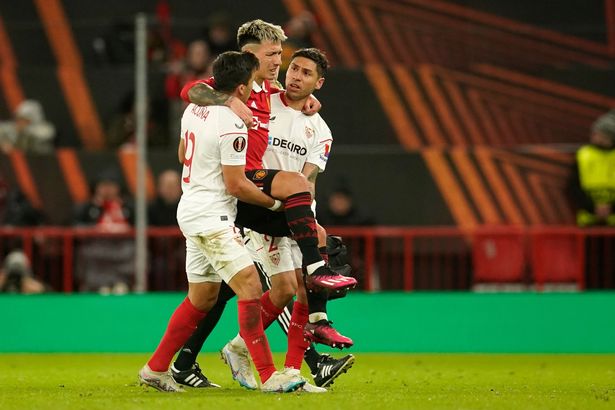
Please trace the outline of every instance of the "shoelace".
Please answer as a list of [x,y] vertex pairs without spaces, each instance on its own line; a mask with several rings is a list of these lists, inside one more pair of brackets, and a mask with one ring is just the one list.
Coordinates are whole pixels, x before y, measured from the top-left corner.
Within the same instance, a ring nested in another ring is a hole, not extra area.
[[320,368],[326,362],[329,360],[330,360],[331,356],[328,354],[321,354],[321,356],[319,360],[318,367]]
[[194,373],[199,377],[204,379],[204,382],[208,382],[208,378],[203,374],[198,363],[195,363],[194,366]]
[[[319,321],[315,323],[317,326],[321,326],[332,327],[333,321],[322,319],[324,320]],[[321,322],[327,322],[325,323],[319,323]]]

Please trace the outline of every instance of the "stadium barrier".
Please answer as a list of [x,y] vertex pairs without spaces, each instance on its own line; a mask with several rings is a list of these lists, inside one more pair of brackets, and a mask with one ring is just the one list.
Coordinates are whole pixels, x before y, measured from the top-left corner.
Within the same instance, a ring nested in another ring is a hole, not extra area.
[[[541,290],[553,288],[584,289],[613,289],[615,279],[615,264],[613,252],[615,241],[615,228],[597,228],[583,229],[565,226],[497,226],[466,229],[454,227],[328,227],[329,234],[342,236],[348,247],[350,262],[362,290],[444,290],[497,289]],[[117,242],[134,239],[134,231],[104,232],[94,228],[41,227],[31,228],[18,228],[2,227],[0,231],[0,258],[15,248],[22,248],[31,261],[34,275],[49,284],[54,290],[69,293],[79,289],[84,269],[88,263],[99,263],[88,259],[93,256],[80,251],[88,244],[99,241]],[[178,228],[148,228],[149,267],[148,274],[149,290],[183,290],[186,286],[184,270],[185,255],[183,238]],[[112,251],[97,257],[112,257]]]
[[[354,339],[355,345],[347,352],[421,352],[548,353],[615,353],[615,292],[528,292],[506,293],[439,292],[350,292],[346,298],[330,302],[327,313],[340,331]],[[16,295],[0,295],[0,310],[2,314],[2,328],[0,340],[0,352],[152,352],[156,347],[173,311],[185,297],[185,293],[152,292],[117,296],[80,293],[68,294]],[[203,347],[205,352],[215,352],[237,333],[237,305],[233,299],[228,304],[220,322]],[[278,325],[274,323],[267,332],[272,351],[285,352],[288,343]],[[339,351],[320,345],[317,350],[338,355]]]

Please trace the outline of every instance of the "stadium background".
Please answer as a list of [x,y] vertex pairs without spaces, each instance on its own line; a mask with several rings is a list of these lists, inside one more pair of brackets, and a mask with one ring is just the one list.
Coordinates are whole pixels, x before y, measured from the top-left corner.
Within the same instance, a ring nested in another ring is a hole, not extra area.
[[[320,22],[312,37],[313,44],[325,50],[334,65],[319,96],[336,141],[327,172],[319,181],[319,203],[344,179],[364,208],[372,210],[382,228],[360,228],[347,236],[355,248],[362,288],[384,292],[356,294],[332,305],[332,316],[349,335],[372,335],[357,345],[357,351],[615,352],[613,293],[594,291],[614,288],[613,241],[588,254],[579,241],[585,239],[572,227],[575,216],[565,191],[576,147],[587,141],[589,128],[594,119],[615,105],[615,0],[560,1],[555,8],[552,1],[302,0],[271,1],[258,10],[251,1],[169,1],[173,35],[186,42],[203,30],[204,16],[226,8],[236,24],[257,17],[281,24],[307,8]],[[44,211],[48,225],[67,227],[75,204],[89,196],[89,185],[103,167],[116,166],[128,191],[135,193],[134,152],[103,150],[104,128],[123,98],[134,86],[134,67],[130,59],[111,64],[98,60],[92,48],[93,40],[132,23],[135,12],[144,11],[155,19],[158,1],[126,1],[30,0],[0,3],[0,116],[5,120],[24,97],[38,98],[59,130],[56,153],[49,155],[0,154],[0,171],[11,185],[19,186],[34,205]],[[5,321],[0,351],[150,351],[180,294],[112,296],[82,295],[2,296],[0,302]],[[2,228],[3,253],[15,238],[29,242],[35,270],[59,292],[73,290],[73,276],[66,277],[67,255],[61,250],[70,228],[24,231]],[[479,280],[479,262],[489,282],[499,283],[500,274],[530,293],[446,293],[398,292],[404,290],[472,290]],[[149,150],[148,197],[154,196],[154,179],[162,169],[177,167],[174,148]],[[545,271],[569,290],[588,288],[594,292],[534,293],[538,271]],[[232,316],[229,312],[208,349],[215,350],[232,330]],[[58,245],[57,255],[37,255],[36,238],[42,235]],[[481,256],[480,242],[517,250],[501,254],[502,259]],[[149,91],[153,99],[161,97],[163,72],[150,70]],[[79,339],[67,336],[86,313],[93,327]],[[546,250],[536,251],[536,234],[556,236]],[[403,329],[396,329],[389,312],[401,309],[407,320]],[[181,268],[176,270],[176,280],[167,290],[183,289]],[[373,307],[365,321],[354,317],[367,306]],[[35,322],[22,320],[29,310],[37,312]],[[392,331],[393,345],[376,335]],[[598,260],[592,272],[584,263],[589,260]],[[560,266],[562,271],[549,271],[544,264]],[[112,337],[123,332],[133,337]],[[273,347],[282,351],[279,338]]]

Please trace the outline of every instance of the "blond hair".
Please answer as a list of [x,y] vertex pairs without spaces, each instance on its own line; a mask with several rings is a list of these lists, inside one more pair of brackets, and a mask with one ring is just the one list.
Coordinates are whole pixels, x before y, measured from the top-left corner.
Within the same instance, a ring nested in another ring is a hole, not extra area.
[[272,24],[259,19],[257,19],[245,23],[239,27],[237,34],[237,43],[240,50],[247,44],[260,44],[264,42],[284,42],[287,38],[281,26]]

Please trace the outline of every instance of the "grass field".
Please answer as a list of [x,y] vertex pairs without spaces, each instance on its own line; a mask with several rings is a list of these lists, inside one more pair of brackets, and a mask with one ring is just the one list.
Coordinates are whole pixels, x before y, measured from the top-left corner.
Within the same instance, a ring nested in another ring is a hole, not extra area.
[[0,354],[0,409],[204,409],[354,409],[615,409],[615,355],[516,355],[434,354],[430,355],[358,354],[354,368],[339,378],[326,395],[311,395],[306,393],[266,394],[244,390],[234,383],[226,366],[213,353],[200,358],[200,362],[209,378],[222,385],[222,389],[193,389],[183,394],[163,394],[137,384],[135,375],[146,359],[144,354]]

